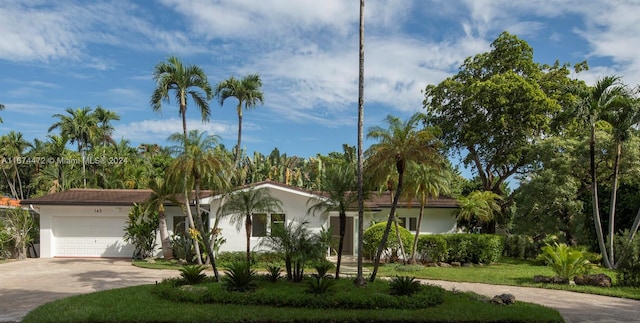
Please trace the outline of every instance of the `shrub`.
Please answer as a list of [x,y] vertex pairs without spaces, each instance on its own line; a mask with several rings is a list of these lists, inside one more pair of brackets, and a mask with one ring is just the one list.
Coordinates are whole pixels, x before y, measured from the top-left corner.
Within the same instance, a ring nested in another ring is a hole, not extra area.
[[477,253],[472,256],[472,258],[474,263],[491,263],[499,261],[504,249],[504,237],[499,235],[481,234],[471,236],[477,241],[475,250]]
[[563,243],[559,244],[555,243],[554,246],[548,245],[541,248],[542,253],[540,255],[553,270],[557,276],[563,279],[570,280],[577,275],[588,274],[591,265],[587,259],[583,256],[581,251],[570,247]]
[[267,272],[266,276],[268,280],[272,282],[276,282],[281,276],[281,267],[274,265],[267,265],[266,268]]
[[256,273],[252,268],[251,270],[251,265],[245,261],[241,261],[230,264],[225,271],[225,275],[222,279],[225,287],[227,291],[247,292],[256,290],[257,285],[255,281]]
[[[363,246],[364,256],[370,259],[375,258],[379,246],[386,227],[387,222],[379,222],[369,227],[363,234]],[[396,257],[400,246],[395,229],[395,225],[392,224],[391,227],[385,248],[383,251],[382,258],[386,258],[392,260]],[[401,239],[406,253],[410,255],[413,241],[413,236],[410,231],[409,231],[403,227],[399,227]]]
[[310,277],[307,281],[307,287],[305,291],[308,293],[315,294],[317,295],[326,293],[332,289],[336,282],[335,280],[325,275],[324,276],[316,275],[317,276]]
[[441,235],[420,235],[418,242],[418,250],[416,251],[424,262],[439,262],[446,261],[448,257],[448,248],[446,239]]
[[504,244],[502,236],[489,234],[446,234],[441,236],[445,239],[447,247],[447,256],[444,261],[448,262],[477,263],[489,263],[498,261],[503,253]]
[[402,296],[411,296],[416,293],[420,291],[422,286],[420,282],[415,277],[403,276],[397,276],[389,282],[390,292],[391,295]]
[[540,249],[535,247],[534,240],[530,236],[524,235],[507,235],[504,239],[504,249],[503,254],[504,256],[519,259],[528,259],[535,258],[539,252],[537,251]]
[[617,270],[618,282],[620,285],[627,286],[640,287],[640,238],[636,236],[631,242],[628,238],[628,230],[617,237],[617,245],[618,265]]
[[144,208],[137,204],[134,204],[128,215],[128,220],[126,224],[124,238],[124,242],[131,242],[135,248],[134,254],[132,258],[139,259],[143,259],[152,255],[156,244],[155,240],[157,235],[158,225],[158,213],[154,212],[150,214],[144,210]]
[[184,233],[179,233],[171,236],[171,242],[173,254],[175,258],[184,260],[189,263],[193,263],[195,258],[195,254],[193,246],[193,239]]
[[333,263],[327,260],[322,260],[317,262],[314,266],[317,272],[317,277],[323,277],[327,276],[328,271],[334,268],[335,267]]
[[184,265],[180,270],[180,275],[183,281],[188,284],[198,284],[204,281],[207,276],[203,272],[206,267],[199,265]]

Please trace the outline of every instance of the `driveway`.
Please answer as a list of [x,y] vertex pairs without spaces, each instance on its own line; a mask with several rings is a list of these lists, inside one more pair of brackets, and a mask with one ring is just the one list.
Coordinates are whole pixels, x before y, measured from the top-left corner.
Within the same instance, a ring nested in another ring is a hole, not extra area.
[[[28,259],[24,261],[0,264],[0,322],[8,322],[19,321],[31,310],[50,301],[74,295],[115,288],[144,284],[152,284],[165,278],[177,276],[177,271],[167,270],[151,270],[134,267],[126,260],[98,259]],[[463,291],[471,291],[491,297],[498,294],[507,293],[513,294],[520,301],[535,303],[558,309],[568,323],[581,322],[640,322],[640,301],[631,300],[561,291],[521,287],[425,280],[425,282],[440,285],[445,288]]]

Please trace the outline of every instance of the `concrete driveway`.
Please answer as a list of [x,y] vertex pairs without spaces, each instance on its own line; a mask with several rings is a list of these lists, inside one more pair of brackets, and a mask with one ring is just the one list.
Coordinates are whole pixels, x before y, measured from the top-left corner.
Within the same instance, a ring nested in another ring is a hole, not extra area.
[[[0,322],[8,322],[19,321],[31,310],[50,301],[74,295],[115,288],[145,284],[152,284],[165,278],[178,276],[178,272],[171,270],[151,270],[134,267],[126,260],[98,259],[28,259],[24,261],[0,264]],[[425,280],[425,282],[440,285],[449,290],[471,291],[491,297],[498,294],[509,293],[515,295],[517,300],[545,305],[559,310],[567,322],[640,322],[640,301],[561,291],[521,287]]]

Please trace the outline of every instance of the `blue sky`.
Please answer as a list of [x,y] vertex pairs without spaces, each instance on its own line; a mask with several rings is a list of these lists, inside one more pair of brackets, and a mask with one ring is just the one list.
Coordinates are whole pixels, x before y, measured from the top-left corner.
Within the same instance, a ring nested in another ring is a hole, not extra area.
[[[257,72],[262,76],[265,104],[244,114],[243,146],[248,152],[259,151],[267,155],[275,146],[283,153],[305,157],[341,150],[343,143],[356,145],[359,5],[358,0],[226,0],[88,1],[0,0],[0,100],[7,108],[1,114],[0,135],[12,130],[22,132],[27,139],[46,139],[48,127],[57,120],[51,117],[67,108],[102,106],[119,114],[122,120],[115,122],[115,139],[128,139],[134,147],[141,143],[168,144],[165,140],[171,133],[182,131],[176,102],[163,106],[163,114],[153,113],[148,100],[155,85],[151,77],[154,65],[172,55],[179,56],[184,62],[202,66],[213,85],[232,75],[238,77]],[[640,84],[640,2],[632,0],[591,1],[573,0],[524,1],[514,0],[422,1],[367,1],[365,12],[365,129],[380,124],[388,113],[403,118],[422,108],[421,90],[428,84],[436,84],[455,73],[465,58],[489,50],[490,43],[503,31],[508,31],[527,41],[534,48],[536,61],[543,63],[588,61],[592,70],[576,76],[591,84],[602,75],[618,74],[627,84]],[[227,148],[234,146],[237,128],[236,101],[230,99],[221,108],[216,101],[211,102],[211,122],[203,124],[194,108],[187,110],[188,126],[219,135]]]

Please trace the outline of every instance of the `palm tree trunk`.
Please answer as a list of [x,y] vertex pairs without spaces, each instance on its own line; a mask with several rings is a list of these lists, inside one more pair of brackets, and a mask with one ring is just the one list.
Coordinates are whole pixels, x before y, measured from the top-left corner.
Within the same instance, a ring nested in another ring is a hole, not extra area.
[[415,254],[418,247],[419,236],[421,228],[421,222],[423,217],[425,204],[426,204],[426,199],[423,195],[421,202],[418,219],[417,220],[417,226],[413,242],[413,247],[409,263],[412,264],[416,264]]
[[[189,224],[189,228],[194,229],[196,229],[195,225],[190,206],[189,195],[185,185],[184,197],[185,195],[185,202],[186,212]],[[194,249],[196,256],[196,260],[197,264],[202,265],[203,263],[200,250],[199,243],[196,237],[194,237],[193,241]],[[185,184],[187,181],[185,177],[185,179]]]
[[598,242],[600,250],[602,254],[603,261],[606,267],[610,269],[612,268],[612,264],[609,261],[607,250],[604,240],[599,210],[598,196],[597,179],[597,171],[595,161],[595,126],[593,123],[591,126],[590,153],[590,168],[592,183],[592,207],[594,223]]
[[400,160],[397,164],[398,176],[398,183],[396,193],[393,200],[390,211],[389,216],[382,239],[378,248],[376,256],[374,260],[374,268],[372,274],[370,278],[370,282],[374,282],[379,268],[381,255],[384,248],[387,242],[390,231],[392,221],[395,217],[395,213],[399,199],[399,198],[402,193],[404,166]]
[[249,213],[246,217],[245,221],[246,241],[246,256],[247,264],[251,263],[250,242],[251,235],[252,225],[251,215]]
[[211,246],[211,242],[206,230],[202,221],[201,214],[200,197],[199,199],[200,191],[200,179],[198,173],[193,177],[195,177],[195,186],[194,190],[195,190],[196,211],[197,213],[195,218],[198,229],[201,233],[202,238],[212,269],[214,273],[215,281],[218,282],[219,280],[219,274],[216,263],[215,256],[213,250]]
[[335,279],[339,279],[339,277],[341,262],[343,251],[344,241],[346,230],[346,213],[342,210],[339,215],[339,242],[337,254],[337,258]]
[[357,276],[355,280],[355,285],[362,286],[366,284],[363,274],[363,244],[364,210],[363,174],[363,129],[364,107],[364,102],[363,98],[364,94],[364,10],[365,0],[360,0],[359,48],[359,70],[358,103],[358,121],[357,166],[358,214],[357,265]]
[[163,258],[167,260],[173,259],[173,254],[166,220],[166,216],[163,205],[161,204],[158,216],[159,222],[159,227],[161,243],[163,254]]
[[237,106],[238,120],[238,128],[237,143],[234,156],[234,164],[237,169],[239,161],[240,160],[241,152],[241,144],[242,122],[242,101],[239,101],[238,108]]
[[614,252],[615,230],[615,219],[616,207],[617,193],[619,172],[619,168],[622,145],[622,143],[618,141],[616,148],[616,155],[614,163],[613,177],[611,191],[611,204],[610,209],[608,230],[609,250],[609,261],[611,264],[615,264]]
[[398,218],[394,215],[393,219],[395,228],[396,234],[400,247],[400,255],[402,258],[403,264],[406,264],[406,254],[405,250],[401,236],[398,222]]

